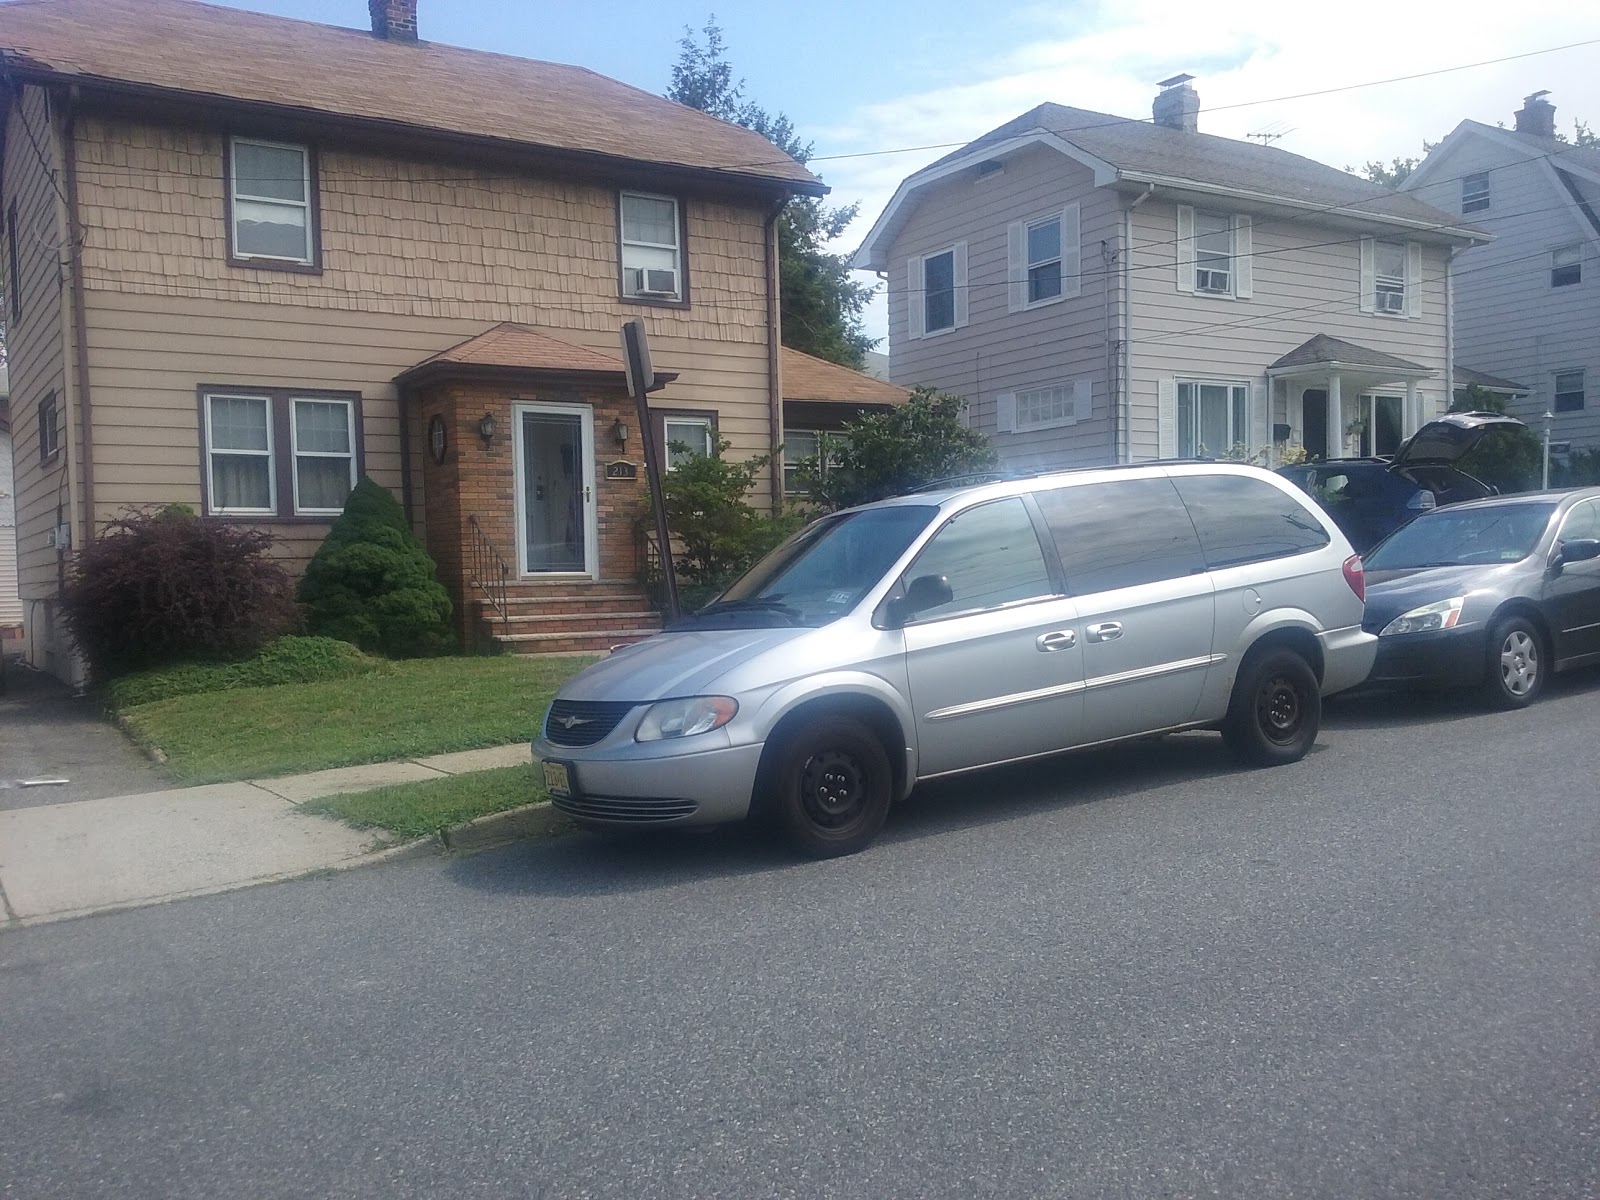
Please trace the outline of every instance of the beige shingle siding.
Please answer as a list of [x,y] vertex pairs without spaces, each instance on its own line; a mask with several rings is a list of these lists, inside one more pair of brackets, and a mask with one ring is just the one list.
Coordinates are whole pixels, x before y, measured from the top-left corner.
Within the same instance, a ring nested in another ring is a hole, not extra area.
[[[1034,148],[1007,158],[1004,172],[979,180],[964,172],[927,190],[891,248],[888,292],[892,380],[905,388],[928,383],[969,398],[972,427],[990,435],[1007,465],[1021,467],[1081,465],[1106,461],[1110,446],[1105,351],[1107,285],[1116,303],[1116,278],[1107,276],[1101,254],[1102,240],[1119,245],[1121,233],[1117,197],[1108,189],[1095,189],[1090,171],[1049,148]],[[1044,217],[1074,201],[1080,203],[1081,291],[1078,297],[1020,312],[1007,311],[1007,232],[1010,222]],[[923,339],[908,338],[907,258],[940,251],[958,240],[967,241],[970,321],[965,328]],[[1087,377],[1092,383],[1092,416],[1067,427],[996,435],[996,395]]]
[[[22,313],[20,321],[12,321],[9,306],[5,314],[10,370],[12,430],[16,468],[16,525],[19,591],[25,600],[54,595],[57,582],[57,553],[45,542],[57,519],[57,504],[67,507],[71,498],[66,483],[68,447],[76,448],[75,413],[67,388],[64,361],[66,317],[62,284],[66,240],[56,186],[62,187],[58,139],[42,89],[27,87],[10,111],[6,134],[6,159],[0,215],[16,206],[18,271]],[[62,452],[50,465],[40,463],[38,419],[40,399],[54,391],[61,424]]]

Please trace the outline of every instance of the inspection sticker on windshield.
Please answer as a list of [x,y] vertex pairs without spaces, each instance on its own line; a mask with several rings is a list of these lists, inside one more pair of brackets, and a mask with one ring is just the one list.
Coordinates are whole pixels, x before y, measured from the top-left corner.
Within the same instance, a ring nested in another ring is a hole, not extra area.
[[566,796],[571,794],[568,770],[567,765],[547,761],[542,763],[543,773],[546,790],[553,795],[559,795]]
[[847,590],[840,590],[829,594],[826,599],[826,603],[830,605],[842,606],[848,604],[852,596],[851,592]]

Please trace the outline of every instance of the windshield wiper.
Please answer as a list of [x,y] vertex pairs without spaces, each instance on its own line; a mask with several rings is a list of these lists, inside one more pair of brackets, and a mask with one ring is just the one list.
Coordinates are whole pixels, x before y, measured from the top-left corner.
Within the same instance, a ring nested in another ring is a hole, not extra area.
[[718,601],[714,602],[694,612],[683,614],[678,623],[722,616],[769,614],[783,618],[788,625],[804,625],[800,611],[782,602],[781,597]]

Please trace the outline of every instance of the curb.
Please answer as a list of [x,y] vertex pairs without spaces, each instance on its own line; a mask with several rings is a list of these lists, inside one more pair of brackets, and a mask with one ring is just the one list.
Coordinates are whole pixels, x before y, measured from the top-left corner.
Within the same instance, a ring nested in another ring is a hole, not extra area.
[[464,824],[439,830],[436,841],[444,851],[454,853],[470,853],[518,841],[554,837],[573,831],[577,826],[560,813],[547,801],[482,816]]

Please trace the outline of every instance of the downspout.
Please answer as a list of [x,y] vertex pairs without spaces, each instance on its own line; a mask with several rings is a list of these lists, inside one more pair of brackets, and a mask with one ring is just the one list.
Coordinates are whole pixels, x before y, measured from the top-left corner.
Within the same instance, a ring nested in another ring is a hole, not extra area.
[[1121,279],[1122,303],[1122,375],[1117,402],[1116,428],[1120,441],[1116,448],[1118,462],[1131,462],[1131,416],[1132,400],[1131,361],[1132,327],[1131,279],[1133,251],[1133,213],[1155,192],[1155,184],[1150,184],[1124,211],[1123,257]]
[[404,516],[407,526],[415,533],[414,507],[412,492],[413,481],[411,447],[410,421],[407,403],[411,389],[400,387],[397,391],[397,410],[399,421],[400,473]]
[[780,282],[778,246],[776,223],[790,199],[785,196],[771,211],[764,223],[765,274],[767,299],[769,416],[769,479],[771,491],[771,510],[776,514],[783,501],[783,465],[780,448],[783,440],[782,391],[780,371],[781,321],[779,292]]
[[[1446,340],[1446,387],[1445,410],[1449,410],[1455,402],[1455,381],[1454,368],[1455,358],[1453,276],[1454,260],[1460,247],[1451,246],[1447,254],[1445,280]],[[1431,415],[1418,412],[1414,415],[1419,427],[1431,419]]]
[[75,346],[75,372],[77,385],[80,433],[79,442],[84,514],[83,544],[93,542],[95,517],[93,437],[87,336],[87,325],[82,257],[85,242],[80,219],[75,137],[77,87],[69,91],[63,141],[64,167],[69,243],[68,248],[71,291],[71,309]]

